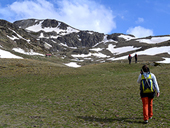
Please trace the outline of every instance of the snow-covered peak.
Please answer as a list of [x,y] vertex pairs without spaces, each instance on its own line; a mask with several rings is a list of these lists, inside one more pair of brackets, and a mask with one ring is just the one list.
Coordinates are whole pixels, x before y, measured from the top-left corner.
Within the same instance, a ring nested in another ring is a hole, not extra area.
[[52,23],[49,23],[49,25],[47,24],[48,25],[43,25],[45,24],[43,19],[42,21],[39,21],[38,23],[38,21],[33,25],[26,28],[27,31],[40,32],[38,31],[51,32],[56,32],[58,34],[62,35],[66,35],[71,33],[76,32],[76,33],[80,31],[78,30],[73,28],[67,25],[65,25],[65,28],[67,29],[62,29],[61,24],[61,22],[57,22],[56,20],[57,24],[56,26],[54,22],[53,24],[55,25],[52,25]]

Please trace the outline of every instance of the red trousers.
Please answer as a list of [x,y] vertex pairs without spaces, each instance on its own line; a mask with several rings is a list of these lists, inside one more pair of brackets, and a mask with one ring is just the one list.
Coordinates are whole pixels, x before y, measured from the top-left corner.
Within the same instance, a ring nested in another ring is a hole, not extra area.
[[141,97],[143,104],[143,112],[144,120],[148,120],[149,118],[153,116],[153,98],[143,97],[142,99]]

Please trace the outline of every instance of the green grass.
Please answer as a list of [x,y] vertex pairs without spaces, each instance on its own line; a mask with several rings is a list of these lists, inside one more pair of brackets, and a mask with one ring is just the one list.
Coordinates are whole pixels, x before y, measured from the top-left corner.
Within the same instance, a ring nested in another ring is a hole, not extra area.
[[139,93],[139,86],[137,83],[137,79],[142,65],[141,63],[135,64],[134,63],[130,65],[126,63],[122,64],[118,63],[109,63],[89,65],[79,68],[71,68],[56,64],[56,63],[31,60],[0,59],[0,127],[54,127],[58,128],[59,127],[87,128],[110,127],[165,127],[170,127],[170,113],[169,115],[170,105],[169,95],[170,89],[169,85],[170,75],[170,65],[162,65],[158,67],[149,66],[151,70],[157,77],[161,92],[160,98],[154,98],[154,115],[152,120],[149,120],[149,124],[143,124],[142,105]]

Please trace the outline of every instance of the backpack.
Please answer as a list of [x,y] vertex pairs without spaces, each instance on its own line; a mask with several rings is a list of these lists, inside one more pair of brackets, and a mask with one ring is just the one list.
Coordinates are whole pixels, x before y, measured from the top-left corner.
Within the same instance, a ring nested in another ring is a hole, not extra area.
[[141,78],[141,83],[140,88],[143,94],[144,93],[151,93],[155,91],[154,84],[153,86],[153,81],[150,73],[149,75],[146,79],[142,73]]

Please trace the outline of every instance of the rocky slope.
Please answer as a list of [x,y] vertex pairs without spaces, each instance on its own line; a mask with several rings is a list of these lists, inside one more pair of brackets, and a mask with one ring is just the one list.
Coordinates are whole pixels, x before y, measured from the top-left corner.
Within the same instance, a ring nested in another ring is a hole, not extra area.
[[170,35],[154,36],[155,37],[136,38],[132,35],[127,35],[120,33],[114,33],[109,35],[92,31],[85,31],[79,30],[68,25],[60,21],[52,19],[36,20],[38,19],[29,19],[25,20],[22,20],[11,23],[4,20],[0,20],[0,41],[1,49],[10,51],[20,52],[14,49],[21,49],[26,52],[32,51],[46,55],[44,54],[50,53],[58,57],[64,57],[72,61],[78,61],[79,65],[86,62],[95,63],[111,61],[122,59],[126,59],[128,54],[134,55],[136,53],[139,55],[147,55],[158,56],[159,60],[163,57],[170,57],[168,48],[170,48]]
[[38,52],[43,53],[46,51],[46,50],[42,44],[42,42],[31,36],[28,32],[21,28],[17,28],[19,27],[9,22],[4,20],[0,20],[0,43],[1,49],[8,50],[12,50],[14,48],[21,48],[25,50],[26,51],[30,51],[31,49]]

